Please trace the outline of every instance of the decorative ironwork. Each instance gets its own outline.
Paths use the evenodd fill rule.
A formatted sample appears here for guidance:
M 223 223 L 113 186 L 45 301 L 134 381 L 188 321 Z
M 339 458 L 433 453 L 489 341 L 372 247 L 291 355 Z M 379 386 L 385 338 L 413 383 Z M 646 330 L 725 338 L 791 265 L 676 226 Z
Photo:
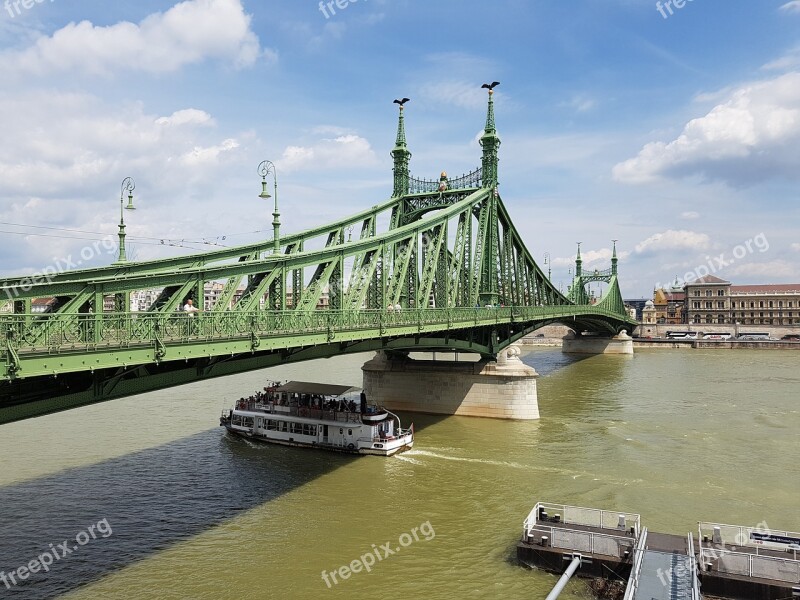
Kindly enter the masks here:
M 447 179 L 447 186 L 446 191 L 462 190 L 467 189 L 478 189 L 482 187 L 482 168 L 480 167 L 471 172 L 463 175 L 455 179 Z M 408 185 L 408 195 L 415 195 L 433 193 L 439 193 L 445 191 L 440 189 L 442 179 L 420 179 L 409 176 Z
M 312 230 L 277 238 L 243 246 L 180 257 L 53 274 L 45 280 L 19 277 L 0 279 L 1 290 L 12 302 L 14 314 L 0 314 L 0 340 L 6 339 L 5 352 L 0 351 L 0 379 L 9 391 L 13 382 L 27 377 L 36 388 L 36 377 L 46 383 L 61 373 L 86 373 L 138 367 L 144 374 L 151 365 L 201 359 L 234 370 L 240 357 L 280 356 L 280 360 L 302 352 L 302 359 L 325 357 L 341 351 L 346 344 L 359 344 L 359 350 L 420 345 L 420 340 L 429 335 L 428 348 L 452 347 L 490 357 L 529 330 L 547 323 L 563 322 L 576 329 L 610 333 L 633 329 L 636 324 L 626 314 L 617 279 L 616 253 L 610 270 L 581 273 L 565 297 L 532 258 L 499 196 L 497 185 L 497 152 L 499 145 L 491 103 L 482 145 L 483 167 L 454 179 L 425 180 L 408 177 L 408 159 L 402 111 L 395 151 L 395 189 L 391 199 L 356 214 Z M 190 297 L 203 309 L 204 288 L 211 283 L 220 284 L 218 300 L 206 311 L 184 313 L 181 309 Z M 148 290 L 161 292 L 146 312 L 131 312 L 130 295 Z M 101 395 L 129 393 L 135 388 L 127 379 L 125 387 L 96 381 L 86 386 Z M 605 295 L 591 306 L 584 286 L 593 280 L 609 283 Z M 31 314 L 31 302 L 38 298 L 57 298 L 51 313 Z M 0 406 L 15 404 L 13 393 L 0 387 Z M 106 301 L 112 302 L 117 312 L 103 312 Z M 206 366 L 188 377 L 201 378 Z M 42 384 L 42 395 L 51 392 Z

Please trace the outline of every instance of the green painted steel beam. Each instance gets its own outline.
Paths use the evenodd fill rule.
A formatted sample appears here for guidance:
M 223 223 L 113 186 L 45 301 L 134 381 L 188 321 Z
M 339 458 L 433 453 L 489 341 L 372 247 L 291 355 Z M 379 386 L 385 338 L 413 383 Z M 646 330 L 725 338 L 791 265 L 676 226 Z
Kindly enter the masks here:
M 44 335 L 20 316 L 4 318 L 12 320 L 5 355 L 0 364 L 0 380 L 7 380 L 115 367 L 128 367 L 172 360 L 200 358 L 267 350 L 276 350 L 339 341 L 353 341 L 384 337 L 412 337 L 417 334 L 559 318 L 569 325 L 569 319 L 596 318 L 610 327 L 631 326 L 632 322 L 601 306 L 567 306 L 492 309 L 420 309 L 389 313 L 385 311 L 258 311 L 247 313 L 200 313 L 193 317 L 186 315 L 119 314 L 81 315 L 70 321 L 54 320 Z M 99 336 L 91 329 L 98 326 L 102 329 Z M 31 329 L 37 334 L 31 338 Z

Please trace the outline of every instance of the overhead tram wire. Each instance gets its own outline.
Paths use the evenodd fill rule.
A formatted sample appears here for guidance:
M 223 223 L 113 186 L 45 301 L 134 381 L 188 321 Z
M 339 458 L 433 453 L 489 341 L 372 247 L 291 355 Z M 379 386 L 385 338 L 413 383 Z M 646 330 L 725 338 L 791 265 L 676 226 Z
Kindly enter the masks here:
M 94 238 L 74 236 L 64 236 L 52 234 L 48 234 L 27 232 L 17 232 L 0 230 L 0 234 L 4 234 L 26 236 L 31 236 L 53 238 L 84 241 L 101 241 L 105 238 Z M 175 242 L 167 242 L 166 239 L 161 241 L 161 243 L 141 241 L 137 241 L 138 244 L 156 246 L 165 246 L 186 248 L 187 249 L 199 251 L 203 249 L 183 244 L 185 243 Z M 147 239 L 159 239 L 157 238 L 144 238 Z M 201 242 L 191 242 L 194 243 L 203 243 Z
M 225 241 L 228 238 L 249 235 L 269 233 L 272 234 L 272 230 L 252 230 L 254 231 L 241 232 L 230 234 L 203 236 L 201 241 L 189 241 L 189 243 L 227 247 L 223 244 L 219 244 L 219 240 Z M 5 225 L 37 229 L 41 229 L 100 235 L 105 235 L 99 232 L 48 226 L 27 225 L 16 223 L 0 221 L 0 225 Z M 128 238 L 145 239 L 161 241 L 161 240 L 180 241 L 175 238 L 138 236 L 128 234 Z M 181 242 L 187 241 L 182 239 Z
M 228 247 L 216 241 L 208 241 L 208 239 L 196 240 L 190 240 L 165 237 L 156 237 L 128 235 L 128 239 L 136 241 L 142 244 L 148 243 L 140 240 L 150 240 L 157 243 L 147 244 L 150 245 L 161 245 L 179 247 L 184 247 L 189 249 L 200 250 L 200 248 L 194 248 L 185 244 Z M 26 228 L 68 232 L 102 236 L 108 235 L 102 232 L 82 230 L 49 226 L 39 226 L 0 221 L 0 225 L 5 225 Z M 0 233 L 4 233 L 20 235 L 36 235 L 44 237 L 60 237 L 66 239 L 94 240 L 96 238 L 87 238 L 60 236 L 21 232 L 5 231 L 0 231 Z M 223 239 L 227 236 L 215 236 L 215 240 Z

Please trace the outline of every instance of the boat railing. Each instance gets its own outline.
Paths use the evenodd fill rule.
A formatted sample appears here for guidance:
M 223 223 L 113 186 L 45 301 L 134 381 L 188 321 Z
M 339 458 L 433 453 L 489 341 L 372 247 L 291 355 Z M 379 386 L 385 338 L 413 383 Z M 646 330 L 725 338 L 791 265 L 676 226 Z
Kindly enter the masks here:
M 295 406 L 288 406 L 271 403 L 245 402 L 240 401 L 237 405 L 238 409 L 255 412 L 262 412 L 268 414 L 284 415 L 328 421 L 336 422 L 360 424 L 360 413 L 356 412 L 329 410 Z
M 366 437 L 359 438 L 358 442 L 359 441 L 377 443 L 381 443 L 393 441 L 407 437 L 413 434 L 413 431 L 410 429 L 400 429 L 392 435 L 382 437 L 378 436 Z

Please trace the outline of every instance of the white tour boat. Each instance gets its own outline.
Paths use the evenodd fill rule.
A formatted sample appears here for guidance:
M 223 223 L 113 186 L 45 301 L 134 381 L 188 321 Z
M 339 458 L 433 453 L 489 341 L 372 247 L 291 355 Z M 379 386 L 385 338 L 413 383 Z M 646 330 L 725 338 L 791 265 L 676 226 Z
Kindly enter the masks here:
M 249 438 L 285 445 L 320 448 L 351 453 L 387 456 L 413 447 L 413 423 L 409 429 L 402 429 L 399 417 L 384 408 L 368 404 L 364 392 L 357 396 L 358 388 L 346 386 L 301 382 L 288 382 L 281 385 L 276 383 L 250 397 L 240 399 L 234 408 L 223 412 L 220 422 L 229 432 Z

